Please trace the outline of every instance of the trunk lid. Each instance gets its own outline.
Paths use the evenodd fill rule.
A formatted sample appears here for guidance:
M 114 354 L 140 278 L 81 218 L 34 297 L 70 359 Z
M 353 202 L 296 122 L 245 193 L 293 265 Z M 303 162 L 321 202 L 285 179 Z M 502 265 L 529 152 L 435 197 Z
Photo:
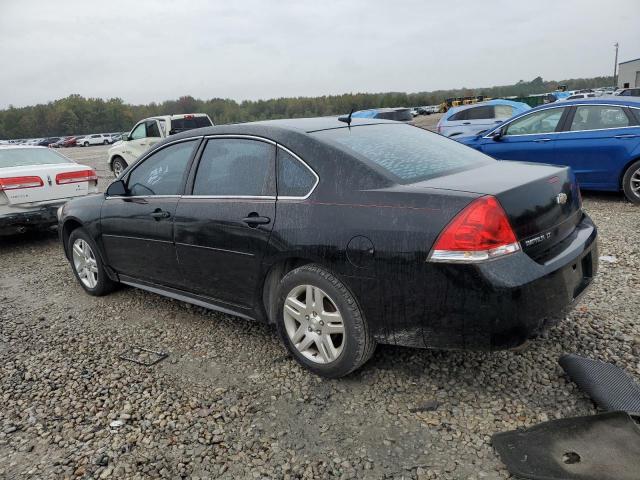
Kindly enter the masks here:
M 524 252 L 537 260 L 544 260 L 548 252 L 572 233 L 582 218 L 581 199 L 575 177 L 570 168 L 541 164 L 505 161 L 499 161 L 486 166 L 436 178 L 418 183 L 415 187 L 446 189 L 495 196 L 505 211 Z
M 76 183 L 60 184 L 56 184 L 56 175 L 65 172 L 71 172 L 85 170 L 89 170 L 89 167 L 73 163 L 66 163 L 62 164 L 48 164 L 0 168 L 0 178 L 21 177 L 39 177 L 42 181 L 43 185 L 38 187 L 10 189 L 0 192 L 5 195 L 8 204 L 14 206 L 53 201 L 68 198 L 86 195 L 89 193 L 89 182 L 85 181 Z

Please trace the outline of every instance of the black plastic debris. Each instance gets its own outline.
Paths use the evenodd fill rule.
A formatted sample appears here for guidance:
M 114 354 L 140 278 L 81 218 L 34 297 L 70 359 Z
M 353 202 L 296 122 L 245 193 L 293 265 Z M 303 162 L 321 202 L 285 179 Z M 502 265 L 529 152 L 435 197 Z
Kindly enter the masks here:
M 139 346 L 132 346 L 120 355 L 119 358 L 144 366 L 150 366 L 154 365 L 168 357 L 168 353 L 155 351 Z
M 577 384 L 598 406 L 607 411 L 626 411 L 632 413 L 640 413 L 640 386 L 622 369 L 612 364 L 567 353 L 560 358 L 559 363 L 571 380 Z M 637 477 L 640 478 L 640 471 Z
M 542 480 L 638 480 L 640 476 L 640 429 L 634 418 L 625 412 L 607 412 L 599 415 L 561 419 L 543 423 L 525 430 L 519 430 L 495 434 L 492 438 L 493 445 L 508 469 L 513 475 L 527 479 Z
M 536 480 L 638 480 L 640 476 L 640 429 L 635 418 L 624 412 L 608 412 L 593 416 L 569 418 L 542 423 L 526 430 L 517 430 L 495 434 L 492 439 L 494 447 L 502 460 L 512 474 L 519 477 Z

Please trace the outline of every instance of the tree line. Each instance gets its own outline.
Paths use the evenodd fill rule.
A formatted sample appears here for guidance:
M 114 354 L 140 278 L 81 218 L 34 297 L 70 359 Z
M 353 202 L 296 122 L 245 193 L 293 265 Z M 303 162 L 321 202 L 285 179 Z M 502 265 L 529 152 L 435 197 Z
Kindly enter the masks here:
M 530 81 L 520 81 L 515 84 L 485 88 L 468 88 L 412 93 L 393 92 L 381 93 L 353 93 L 314 97 L 286 97 L 264 100 L 247 100 L 239 102 L 232 99 L 214 98 L 204 100 L 182 95 L 179 99 L 143 105 L 126 104 L 121 98 L 102 99 L 98 98 L 85 98 L 76 94 L 44 104 L 17 108 L 11 107 L 0 111 L 0 139 L 35 138 L 40 137 L 95 133 L 127 131 L 141 118 L 158 115 L 189 113 L 206 113 L 218 124 L 270 119 L 321 116 L 347 113 L 352 109 L 362 109 L 382 107 L 418 106 L 439 104 L 447 98 L 480 95 L 492 97 L 524 96 L 552 91 L 564 83 L 570 90 L 613 85 L 613 79 L 610 75 L 600 77 L 572 79 L 557 81 L 545 81 L 540 76 Z

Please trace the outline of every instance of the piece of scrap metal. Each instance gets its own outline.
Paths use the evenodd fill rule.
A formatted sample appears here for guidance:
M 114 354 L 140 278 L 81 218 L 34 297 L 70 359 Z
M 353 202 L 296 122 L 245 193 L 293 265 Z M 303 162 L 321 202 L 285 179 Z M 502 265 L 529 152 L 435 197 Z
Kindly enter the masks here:
M 492 438 L 493 445 L 509 472 L 518 477 L 535 480 L 638 480 L 640 476 L 640 428 L 637 422 L 639 417 L 634 417 L 625 412 L 608 412 L 598 415 L 570 418 L 551 421 L 539 424 L 525 430 L 517 430 L 495 434 Z
M 572 381 L 595 402 L 598 406 L 607 411 L 623 411 L 640 414 L 640 385 L 622 369 L 612 364 L 579 356 L 574 354 L 566 354 L 559 359 L 559 363 Z M 637 477 L 640 478 L 640 471 Z
M 144 366 L 150 366 L 154 365 L 168 357 L 168 353 L 151 350 L 140 346 L 132 346 L 120 355 L 119 358 Z

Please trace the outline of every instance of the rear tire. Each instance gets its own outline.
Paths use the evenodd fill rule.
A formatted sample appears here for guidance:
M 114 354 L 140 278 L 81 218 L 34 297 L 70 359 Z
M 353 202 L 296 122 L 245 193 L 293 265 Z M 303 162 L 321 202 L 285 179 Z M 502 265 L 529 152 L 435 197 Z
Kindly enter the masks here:
M 88 147 L 89 146 L 89 142 L 84 142 L 83 146 Z
M 108 145 L 109 143 L 109 141 L 108 140 L 104 140 L 104 145 Z
M 120 176 L 120 175 L 127 167 L 128 166 L 125 160 L 120 157 L 115 157 L 113 161 L 112 162 L 112 169 L 114 174 L 116 178 Z
M 356 300 L 345 285 L 329 271 L 317 265 L 311 264 L 297 268 L 286 274 L 279 284 L 276 295 L 277 316 L 276 323 L 279 335 L 289 351 L 300 364 L 315 374 L 328 378 L 337 378 L 347 375 L 364 364 L 373 354 L 376 344 Z
M 640 204 L 640 159 L 628 167 L 623 177 L 622 185 L 625 195 L 629 201 L 635 204 Z
M 79 283 L 86 292 L 93 296 L 102 296 L 107 294 L 114 290 L 117 284 L 113 281 L 107 275 L 96 245 L 90 235 L 82 228 L 78 228 L 73 230 L 69 237 L 68 244 L 69 259 L 75 276 Z

